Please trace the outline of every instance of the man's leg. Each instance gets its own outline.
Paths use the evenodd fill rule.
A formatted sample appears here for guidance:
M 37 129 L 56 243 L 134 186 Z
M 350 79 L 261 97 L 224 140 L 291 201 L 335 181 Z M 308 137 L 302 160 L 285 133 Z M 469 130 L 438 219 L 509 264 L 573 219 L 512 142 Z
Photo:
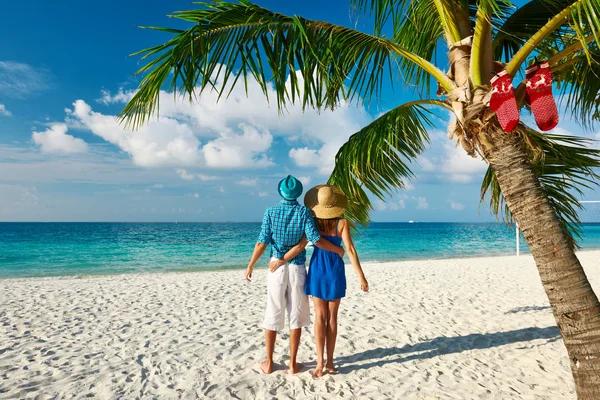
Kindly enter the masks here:
M 297 358 L 297 354 L 301 337 L 302 329 L 290 329 L 290 360 L 289 373 L 294 374 L 300 371 L 301 365 L 296 362 Z
M 265 329 L 266 353 L 266 360 L 260 363 L 262 372 L 266 374 L 270 374 L 273 370 L 273 360 L 274 348 L 277 335 L 277 331 L 273 331 L 271 330 Z
M 285 321 L 287 276 L 287 267 L 283 266 L 274 272 L 267 272 L 267 304 L 263 326 L 265 330 L 266 352 L 267 359 L 261 363 L 261 370 L 267 374 L 271 373 L 273 368 L 273 358 L 274 348 L 278 330 L 283 330 Z
M 310 308 L 308 300 L 308 296 L 304 294 L 304 287 L 306 279 L 306 269 L 304 265 L 288 264 L 289 270 L 288 276 L 289 280 L 287 296 L 287 304 L 290 326 L 290 358 L 289 373 L 293 374 L 301 371 L 301 365 L 296 361 L 301 335 L 302 328 L 310 324 Z

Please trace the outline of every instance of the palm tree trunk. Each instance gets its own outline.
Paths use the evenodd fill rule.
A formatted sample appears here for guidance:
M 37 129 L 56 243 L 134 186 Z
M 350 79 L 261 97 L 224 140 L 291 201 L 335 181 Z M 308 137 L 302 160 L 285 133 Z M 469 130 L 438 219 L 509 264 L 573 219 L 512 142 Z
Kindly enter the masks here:
M 525 151 L 521 136 L 517 133 L 506 134 L 497 126 L 492 137 L 493 149 L 486 152 L 486 156 L 497 177 L 505 200 L 513 216 L 521 228 L 533 255 L 548 299 L 568 353 L 579 399 L 600 400 L 600 304 L 573 249 L 559 222 L 539 181 L 532 169 Z

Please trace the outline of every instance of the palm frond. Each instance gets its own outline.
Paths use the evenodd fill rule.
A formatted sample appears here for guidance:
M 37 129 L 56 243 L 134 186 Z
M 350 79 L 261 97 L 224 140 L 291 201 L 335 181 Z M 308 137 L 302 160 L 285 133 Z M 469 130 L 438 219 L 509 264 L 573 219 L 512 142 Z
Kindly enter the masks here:
M 412 0 L 405 7 L 403 20 L 394 25 L 394 35 L 392 40 L 407 50 L 437 65 L 436 54 L 436 49 L 440 44 L 440 40 L 444 34 L 440 14 L 434 11 L 436 6 L 434 0 Z M 424 88 L 426 93 L 430 92 L 431 76 L 424 70 L 408 60 L 400 59 L 402 75 L 406 82 L 420 88 Z M 495 21 L 507 15 L 512 7 L 509 1 L 494 1 L 486 6 L 491 8 L 491 18 Z M 475 25 L 479 0 L 467 0 L 465 5 L 468 25 L 465 30 L 470 32 L 471 28 Z M 445 57 L 441 62 L 446 63 Z
M 405 12 L 405 17 L 403 21 L 395 26 L 395 30 L 393 40 L 404 48 L 421 57 L 433 63 L 434 61 L 435 50 L 439 40 L 444 33 L 440 18 L 438 12 L 432 12 L 435 8 L 434 0 L 413 0 L 408 6 Z M 430 75 L 413 63 L 401 58 L 400 62 L 402 67 L 401 72 L 406 82 L 413 85 L 424 88 L 426 93 L 430 92 L 431 79 Z
M 413 174 L 408 165 L 424 150 L 430 139 L 425 126 L 432 126 L 428 116 L 430 112 L 423 105 L 412 102 L 392 109 L 350 137 L 337 153 L 335 167 L 329 179 L 329 183 L 338 187 L 349 197 L 349 203 L 346 216 L 353 224 L 367 224 L 369 220 L 369 211 L 373 209 L 367 191 L 372 193 L 382 200 L 397 188 L 402 188 L 406 179 L 412 178 Z
M 400 21 L 403 15 L 403 11 L 407 4 L 411 3 L 411 0 L 350 0 L 350 6 L 356 15 L 365 14 L 373 16 L 374 20 L 374 35 L 380 36 L 386 25 L 391 20 L 394 26 Z
M 600 121 L 600 50 L 590 51 L 589 56 L 580 55 L 566 61 L 570 66 L 560 69 L 560 63 L 557 67 L 558 71 L 553 74 L 553 80 L 559 83 L 559 95 L 560 103 L 564 109 L 571 111 L 571 116 L 585 128 L 592 128 L 596 122 Z
M 495 33 L 493 42 L 494 54 L 494 59 L 499 60 L 510 60 L 514 55 L 532 35 L 539 31 L 550 19 L 561 11 L 575 2 L 577 0 L 562 0 L 558 1 L 538 0 L 531 0 L 516 10 L 505 19 L 496 21 L 494 28 Z M 554 31 L 550 39 L 554 41 L 561 39 L 562 35 L 561 31 Z
M 569 45 L 568 41 L 576 40 L 580 42 L 585 52 L 587 49 L 588 37 L 592 36 L 595 40 L 596 44 L 600 46 L 600 16 L 598 12 L 600 8 L 600 0 L 578 0 L 571 2 L 571 0 L 546 0 L 541 2 L 544 6 L 539 10 L 529 10 L 528 16 L 534 23 L 522 21 L 521 28 L 531 29 L 532 24 L 538 28 L 533 34 L 529 33 L 529 37 L 525 36 L 522 44 L 512 56 L 506 66 L 507 71 L 512 77 L 522 67 L 528 56 L 532 54 L 550 57 L 559 52 Z M 548 10 L 547 20 L 542 19 L 539 15 L 545 15 L 544 10 Z
M 582 207 L 577 199 L 577 195 L 582 196 L 582 188 L 590 189 L 598 186 L 600 177 L 596 170 L 600 165 L 600 150 L 590 147 L 593 141 L 587 138 L 553 134 L 542 134 L 526 126 L 523 135 L 533 168 L 565 232 L 571 241 L 572 247 L 577 247 L 577 240 L 581 238 L 581 229 L 578 212 Z M 481 202 L 489 195 L 489 203 L 492 212 L 499 217 L 503 217 L 507 222 L 512 222 L 512 216 L 503 199 L 500 187 L 492 168 L 488 168 L 481 187 Z
M 142 124 L 157 111 L 159 93 L 166 81 L 170 83 L 170 89 L 192 97 L 209 88 L 217 90 L 220 96 L 227 95 L 240 78 L 246 85 L 250 77 L 258 81 L 265 95 L 270 84 L 275 88 L 277 108 L 283 109 L 287 103 L 301 102 L 304 108 L 334 108 L 343 100 L 359 99 L 367 103 L 380 96 L 386 72 L 398 71 L 398 65 L 392 61 L 400 57 L 407 58 L 436 76 L 449 91 L 453 83 L 431 63 L 405 50 L 391 41 L 337 25 L 275 13 L 244 0 L 234 3 L 217 0 L 213 2 L 201 2 L 202 9 L 177 12 L 171 17 L 194 23 L 191 28 L 179 32 L 164 44 L 140 51 L 143 59 L 152 59 L 137 72 L 144 75 L 138 91 L 120 114 L 120 118 L 136 127 Z

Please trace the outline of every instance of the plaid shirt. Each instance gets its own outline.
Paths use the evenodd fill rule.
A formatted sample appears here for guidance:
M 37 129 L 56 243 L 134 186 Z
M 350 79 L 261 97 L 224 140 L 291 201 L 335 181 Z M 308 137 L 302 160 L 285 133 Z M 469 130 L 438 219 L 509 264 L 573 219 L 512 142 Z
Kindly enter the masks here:
M 263 220 L 258 242 L 265 244 L 271 244 L 271 257 L 283 258 L 286 253 L 300 241 L 304 234 L 310 242 L 316 243 L 321 237 L 316 226 L 316 223 L 311 211 L 306 207 L 301 205 L 296 201 L 288 201 L 282 200 L 279 204 L 266 210 Z M 306 253 L 304 249 L 300 254 L 289 262 L 298 265 L 306 264 Z

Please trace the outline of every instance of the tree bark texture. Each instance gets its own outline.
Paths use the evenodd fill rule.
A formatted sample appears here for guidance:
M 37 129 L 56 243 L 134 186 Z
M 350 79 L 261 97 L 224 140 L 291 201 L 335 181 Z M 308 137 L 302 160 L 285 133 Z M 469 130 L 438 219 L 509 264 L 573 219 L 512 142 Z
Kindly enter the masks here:
M 520 133 L 505 133 L 498 127 L 492 135 L 493 148 L 486 151 L 486 156 L 498 180 L 505 201 L 521 229 L 533 255 L 546 293 L 569 356 L 578 398 L 584 400 L 600 400 L 600 304 L 577 257 L 574 253 L 544 190 L 532 169 Z

